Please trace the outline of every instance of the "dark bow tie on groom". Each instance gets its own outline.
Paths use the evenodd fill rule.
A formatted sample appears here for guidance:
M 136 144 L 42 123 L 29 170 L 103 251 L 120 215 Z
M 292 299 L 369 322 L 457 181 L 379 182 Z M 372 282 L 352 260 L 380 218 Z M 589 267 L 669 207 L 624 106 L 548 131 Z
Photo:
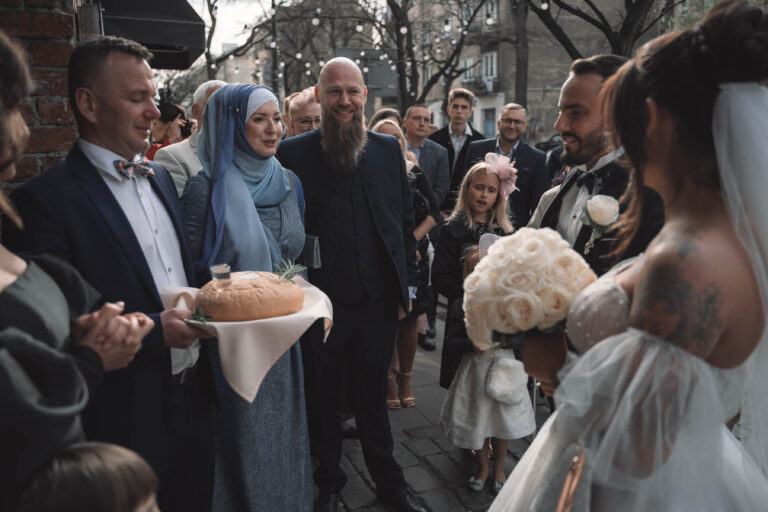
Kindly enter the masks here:
M 590 192 L 592 194 L 596 193 L 596 185 L 598 190 L 602 187 L 603 183 L 608 180 L 610 176 L 615 169 L 615 167 L 611 165 L 607 165 L 595 170 L 585 171 L 577 168 L 576 187 L 586 187 Z

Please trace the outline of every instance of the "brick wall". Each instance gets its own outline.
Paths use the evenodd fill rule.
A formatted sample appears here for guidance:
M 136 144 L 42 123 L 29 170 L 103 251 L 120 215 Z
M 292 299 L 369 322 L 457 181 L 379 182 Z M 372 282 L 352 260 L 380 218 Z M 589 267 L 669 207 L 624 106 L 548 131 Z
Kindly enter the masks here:
M 0 0 L 0 28 L 23 45 L 27 52 L 36 87 L 31 97 L 23 107 L 23 115 L 30 129 L 30 139 L 27 152 L 17 169 L 16 181 L 23 181 L 44 170 L 68 152 L 77 137 L 74 117 L 67 98 L 67 86 L 66 69 L 68 60 L 75 43 L 79 38 L 76 9 L 82 0 Z

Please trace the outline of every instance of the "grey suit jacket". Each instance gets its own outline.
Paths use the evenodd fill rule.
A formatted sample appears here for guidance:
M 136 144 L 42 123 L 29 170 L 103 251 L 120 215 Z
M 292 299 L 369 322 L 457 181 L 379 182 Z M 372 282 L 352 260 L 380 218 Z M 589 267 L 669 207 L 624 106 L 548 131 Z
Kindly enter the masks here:
M 450 180 L 450 175 L 448 159 L 448 153 L 446 149 L 432 140 L 425 139 L 424 145 L 421 150 L 418 160 L 419 166 L 429 181 L 438 204 L 442 204 L 447 194 Z
M 167 169 L 173 180 L 178 196 L 181 196 L 187 181 L 202 170 L 202 165 L 197 154 L 197 144 L 199 132 L 194 132 L 190 137 L 178 143 L 169 145 L 157 151 L 154 161 L 160 164 Z

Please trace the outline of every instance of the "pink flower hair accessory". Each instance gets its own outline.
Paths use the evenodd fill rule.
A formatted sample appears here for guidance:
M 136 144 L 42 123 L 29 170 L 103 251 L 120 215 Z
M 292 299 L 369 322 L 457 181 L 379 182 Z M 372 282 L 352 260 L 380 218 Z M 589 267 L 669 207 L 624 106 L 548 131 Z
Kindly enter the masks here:
M 510 159 L 506 156 L 488 152 L 485 156 L 485 162 L 488 167 L 487 172 L 498 176 L 501 184 L 501 191 L 505 198 L 508 198 L 511 193 L 516 190 L 517 170 L 510 161 Z

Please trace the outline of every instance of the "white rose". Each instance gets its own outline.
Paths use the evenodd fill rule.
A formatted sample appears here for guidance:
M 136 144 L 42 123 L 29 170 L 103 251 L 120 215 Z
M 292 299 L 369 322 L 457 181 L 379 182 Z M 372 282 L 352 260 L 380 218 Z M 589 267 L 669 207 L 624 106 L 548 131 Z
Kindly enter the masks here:
M 585 267 L 579 273 L 572 275 L 570 280 L 566 282 L 567 289 L 574 295 L 582 290 L 592 283 L 596 281 L 597 277 L 590 267 L 585 265 Z
M 484 302 L 490 299 L 496 294 L 494 289 L 493 282 L 485 272 L 478 272 L 476 268 L 464 281 L 463 285 L 465 293 L 465 302 L 473 303 L 474 302 Z
M 539 239 L 535 237 L 531 237 L 525 240 L 517 250 L 517 255 L 516 260 L 522 268 L 539 269 L 545 268 L 549 264 L 550 256 L 545 244 Z
M 549 279 L 558 283 L 565 284 L 570 282 L 586 268 L 589 268 L 583 258 L 577 253 L 569 248 L 555 255 L 550 262 L 546 272 Z
M 486 262 L 483 268 L 501 268 L 506 267 L 510 265 L 514 262 L 514 254 L 510 251 L 495 251 L 492 253 L 490 252 L 482 259 Z
M 468 308 L 465 301 L 464 307 L 465 315 L 465 324 L 468 336 L 473 343 L 479 350 L 486 351 L 492 347 L 492 331 L 487 324 L 485 310 L 485 305 L 476 305 Z
M 564 287 L 556 284 L 546 284 L 537 291 L 537 295 L 541 300 L 543 307 L 543 317 L 537 324 L 538 329 L 546 329 L 565 319 L 568 313 L 574 294 Z
M 587 211 L 592 222 L 600 226 L 608 226 L 616 222 L 619 217 L 619 203 L 615 198 L 605 195 L 595 195 L 586 203 Z
M 540 286 L 542 273 L 531 269 L 517 269 L 500 275 L 496 282 L 496 288 L 501 295 L 505 296 L 516 291 L 534 291 Z
M 513 333 L 530 330 L 540 321 L 543 316 L 543 306 L 540 299 L 534 293 L 518 291 L 507 296 L 503 302 L 506 307 L 506 311 L 510 325 L 515 326 L 516 331 L 502 331 Z
M 519 332 L 520 328 L 508 310 L 507 305 L 505 300 L 498 300 L 493 303 L 489 304 L 486 310 L 486 317 L 490 328 L 503 333 L 514 333 Z
M 536 237 L 542 241 L 550 253 L 555 253 L 570 248 L 570 244 L 562 238 L 558 232 L 550 228 L 542 228 L 537 230 L 536 231 Z

